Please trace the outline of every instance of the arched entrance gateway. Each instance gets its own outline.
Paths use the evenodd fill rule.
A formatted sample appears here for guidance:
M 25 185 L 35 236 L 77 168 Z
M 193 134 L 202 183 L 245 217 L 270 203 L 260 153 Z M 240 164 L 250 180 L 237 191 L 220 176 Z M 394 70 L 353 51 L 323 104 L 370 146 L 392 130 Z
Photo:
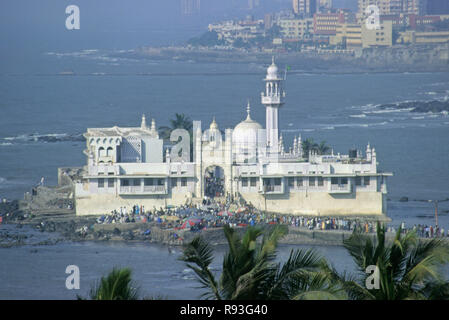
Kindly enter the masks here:
M 225 182 L 224 169 L 219 166 L 213 165 L 206 168 L 204 176 L 204 195 L 211 198 L 224 196 L 225 192 Z

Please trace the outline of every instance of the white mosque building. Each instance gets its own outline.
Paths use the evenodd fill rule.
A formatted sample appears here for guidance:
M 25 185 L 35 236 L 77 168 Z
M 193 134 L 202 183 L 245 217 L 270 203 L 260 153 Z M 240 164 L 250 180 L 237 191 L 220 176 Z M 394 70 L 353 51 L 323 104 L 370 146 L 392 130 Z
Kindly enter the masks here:
M 75 182 L 76 215 L 105 214 L 124 206 L 129 208 L 137 204 L 149 209 L 189 203 L 202 200 L 206 196 L 222 196 L 231 195 L 242 198 L 261 210 L 288 214 L 326 216 L 386 216 L 387 177 L 393 174 L 379 171 L 375 149 L 368 144 L 365 155 L 354 150 L 348 155 L 321 155 L 311 152 L 307 155 L 303 154 L 301 137 L 294 139 L 292 147 L 285 151 L 283 137 L 279 133 L 279 113 L 284 103 L 283 80 L 273 59 L 265 78 L 265 90 L 261 95 L 261 102 L 266 110 L 266 122 L 265 127 L 251 119 L 249 102 L 245 120 L 237 124 L 234 129 L 225 129 L 223 137 L 215 118 L 206 130 L 202 131 L 201 124 L 194 122 L 193 133 L 193 158 L 187 147 L 183 149 L 184 155 L 178 156 L 179 148 L 164 149 L 164 144 L 157 131 L 155 121 L 148 127 L 143 115 L 140 127 L 126 128 L 117 127 L 107 128 L 89 128 L 85 134 L 87 163 L 82 178 Z

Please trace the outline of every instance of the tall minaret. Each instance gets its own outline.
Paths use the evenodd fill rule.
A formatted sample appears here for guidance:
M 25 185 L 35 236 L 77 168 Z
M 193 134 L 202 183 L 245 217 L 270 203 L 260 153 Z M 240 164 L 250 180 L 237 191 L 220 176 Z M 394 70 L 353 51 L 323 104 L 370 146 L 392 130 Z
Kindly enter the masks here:
M 266 127 L 267 145 L 272 150 L 278 150 L 279 128 L 278 110 L 284 103 L 285 93 L 282 88 L 283 80 L 278 74 L 278 68 L 276 65 L 273 56 L 272 63 L 268 68 L 266 77 L 264 80 L 266 84 L 266 90 L 261 95 L 262 104 L 266 107 Z

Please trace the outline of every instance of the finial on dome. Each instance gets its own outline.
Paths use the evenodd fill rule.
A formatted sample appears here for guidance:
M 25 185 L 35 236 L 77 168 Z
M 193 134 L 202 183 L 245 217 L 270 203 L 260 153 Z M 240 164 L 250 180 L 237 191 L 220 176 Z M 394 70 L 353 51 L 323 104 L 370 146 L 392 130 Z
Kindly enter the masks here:
M 251 120 L 250 113 L 250 102 L 248 98 L 247 105 L 247 109 L 246 107 L 247 115 L 247 119 L 245 120 Z
M 151 127 L 151 131 L 156 132 L 156 124 L 155 119 L 152 119 Z
M 210 125 L 210 129 L 218 129 L 218 124 L 216 122 L 215 117 L 214 115 L 212 123 Z
M 274 66 L 275 62 L 275 58 L 273 54 L 272 59 L 272 63 Z
M 146 123 L 146 119 L 145 114 L 142 114 L 141 127 L 142 130 L 146 130 L 147 128 Z

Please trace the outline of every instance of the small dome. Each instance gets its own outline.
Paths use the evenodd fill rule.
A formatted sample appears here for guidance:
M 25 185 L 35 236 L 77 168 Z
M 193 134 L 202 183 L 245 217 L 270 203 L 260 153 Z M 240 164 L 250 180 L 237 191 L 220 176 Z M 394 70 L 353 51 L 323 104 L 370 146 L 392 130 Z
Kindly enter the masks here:
M 218 130 L 218 125 L 215 120 L 215 116 L 213 119 L 213 120 L 210 125 L 210 130 Z
M 272 64 L 268 67 L 267 72 L 267 79 L 273 80 L 271 79 L 277 79 L 278 77 L 278 68 L 275 63 L 274 61 L 274 57 L 273 56 Z

